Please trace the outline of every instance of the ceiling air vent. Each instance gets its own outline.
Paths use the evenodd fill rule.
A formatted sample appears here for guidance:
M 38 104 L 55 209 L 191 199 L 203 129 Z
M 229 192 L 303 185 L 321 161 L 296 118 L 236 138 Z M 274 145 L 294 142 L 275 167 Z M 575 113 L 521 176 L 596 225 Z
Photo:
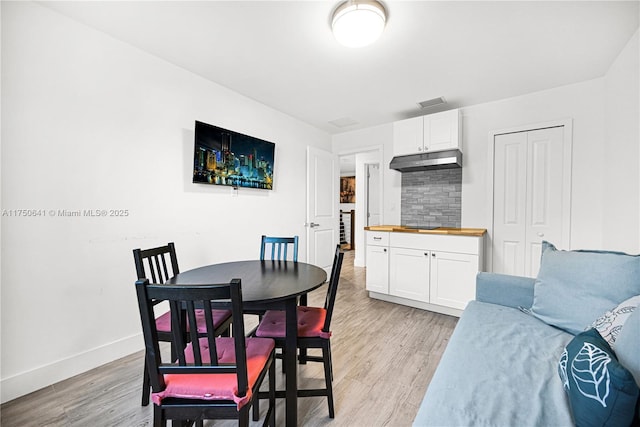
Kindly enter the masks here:
M 359 124 L 359 122 L 349 117 L 343 117 L 327 122 L 335 127 L 342 128 Z
M 436 98 L 424 101 L 418 103 L 418 106 L 423 109 L 433 107 L 447 103 L 444 97 L 439 97 L 437 98 Z

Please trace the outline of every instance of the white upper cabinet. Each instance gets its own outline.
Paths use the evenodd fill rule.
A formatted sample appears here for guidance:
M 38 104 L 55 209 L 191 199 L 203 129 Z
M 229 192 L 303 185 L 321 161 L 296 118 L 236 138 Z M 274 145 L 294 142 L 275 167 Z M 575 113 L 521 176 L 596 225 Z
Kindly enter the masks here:
M 423 136 L 424 122 L 422 116 L 399 121 L 393 123 L 393 144 L 394 156 L 413 154 L 418 153 L 423 151 Z
M 438 151 L 449 149 L 460 149 L 460 114 L 458 109 L 413 118 L 395 122 L 393 124 L 393 138 L 394 156 L 417 154 L 425 152 Z
M 460 117 L 458 108 L 440 113 L 424 116 L 424 151 L 437 151 L 449 149 L 460 149 Z

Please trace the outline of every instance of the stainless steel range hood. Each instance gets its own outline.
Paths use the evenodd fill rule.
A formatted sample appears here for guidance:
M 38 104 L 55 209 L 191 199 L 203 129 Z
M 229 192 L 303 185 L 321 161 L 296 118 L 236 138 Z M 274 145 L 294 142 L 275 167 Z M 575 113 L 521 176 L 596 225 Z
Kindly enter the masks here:
M 458 168 L 462 167 L 462 154 L 460 150 L 449 150 L 394 157 L 390 163 L 389 168 L 404 172 L 408 172 L 424 170 L 430 170 L 443 169 Z

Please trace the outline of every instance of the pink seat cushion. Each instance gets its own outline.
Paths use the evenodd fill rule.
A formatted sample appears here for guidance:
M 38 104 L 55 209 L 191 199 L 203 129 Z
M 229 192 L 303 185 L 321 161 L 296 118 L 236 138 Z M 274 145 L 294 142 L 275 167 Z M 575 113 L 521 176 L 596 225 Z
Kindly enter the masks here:
M 249 388 L 245 397 L 238 396 L 237 378 L 236 374 L 164 374 L 166 388 L 162 392 L 152 393 L 152 401 L 159 405 L 163 399 L 169 397 L 206 400 L 233 400 L 237 405 L 238 409 L 242 408 L 250 399 L 252 394 L 251 390 L 255 384 L 269 357 L 275 346 L 273 339 L 259 338 L 247 338 L 246 343 L 247 367 Z M 223 337 L 215 339 L 219 364 L 235 364 L 235 349 L 234 338 Z M 208 342 L 207 338 L 200 338 L 199 342 L 204 363 L 210 363 Z M 186 363 L 193 363 L 194 359 L 192 346 L 191 342 L 185 350 Z
M 171 322 L 170 311 L 156 318 L 156 327 L 159 332 L 171 332 Z M 216 328 L 231 316 L 231 310 L 212 310 L 214 325 Z M 195 310 L 198 333 L 206 333 L 206 327 L 204 310 L 200 309 Z
M 332 333 L 322 331 L 326 316 L 326 311 L 324 308 L 297 306 L 298 337 L 319 337 L 329 339 Z M 284 311 L 270 310 L 265 313 L 261 322 L 256 331 L 256 336 L 263 337 L 284 338 L 286 327 L 286 314 Z

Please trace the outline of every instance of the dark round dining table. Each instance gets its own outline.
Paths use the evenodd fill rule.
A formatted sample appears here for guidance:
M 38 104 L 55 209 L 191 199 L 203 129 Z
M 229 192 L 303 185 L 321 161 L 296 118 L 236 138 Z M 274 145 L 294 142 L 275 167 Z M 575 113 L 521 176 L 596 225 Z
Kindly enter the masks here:
M 276 309 L 286 311 L 286 332 L 284 353 L 285 375 L 286 426 L 297 426 L 297 369 L 296 365 L 297 343 L 297 298 L 323 285 L 328 277 L 325 270 L 314 265 L 301 262 L 262 260 L 247 260 L 208 265 L 183 272 L 168 280 L 166 284 L 210 284 L 227 283 L 236 278 L 241 279 L 243 305 L 246 312 Z

